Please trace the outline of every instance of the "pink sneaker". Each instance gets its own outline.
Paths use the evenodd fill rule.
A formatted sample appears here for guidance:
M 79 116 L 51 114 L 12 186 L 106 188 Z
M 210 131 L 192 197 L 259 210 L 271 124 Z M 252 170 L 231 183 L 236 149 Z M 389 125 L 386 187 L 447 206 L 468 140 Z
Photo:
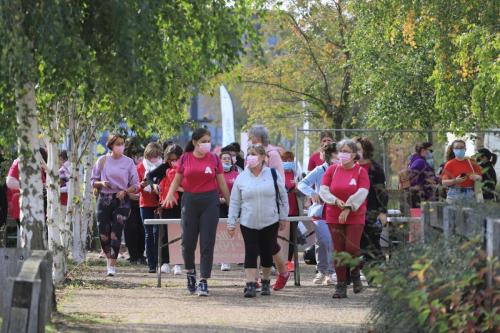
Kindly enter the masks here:
M 276 290 L 280 290 L 284 288 L 290 276 L 290 272 L 286 272 L 286 273 L 279 274 L 274 285 L 273 286 L 273 290 L 278 291 Z

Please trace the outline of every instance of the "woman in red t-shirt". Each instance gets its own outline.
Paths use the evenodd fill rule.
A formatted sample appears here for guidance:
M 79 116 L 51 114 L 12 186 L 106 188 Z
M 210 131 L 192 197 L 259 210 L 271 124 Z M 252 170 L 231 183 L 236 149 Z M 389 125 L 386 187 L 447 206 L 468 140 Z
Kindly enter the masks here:
M 329 226 L 333 241 L 335 253 L 346 252 L 355 258 L 360 256 L 360 242 L 364 227 L 366 210 L 366 199 L 369 193 L 370 183 L 367 171 L 354 161 L 357 156 L 358 148 L 355 141 L 347 139 L 337 143 L 338 157 L 341 163 L 337 165 L 331 165 L 324 174 L 320 191 L 320 196 L 326 204 L 326 220 Z M 347 280 L 347 267 L 336 261 L 335 266 L 337 278 L 337 285 L 333 298 L 347 298 L 346 286 Z M 358 293 L 363 290 L 360 278 L 360 265 L 350 270 L 354 293 Z
M 297 185 L 296 178 L 297 180 L 296 169 L 294 159 L 294 154 L 290 151 L 286 151 L 280 155 L 283 161 L 283 166 L 285 174 L 285 185 L 288 195 L 289 208 L 288 217 L 299 216 L 299 201 L 297 195 L 298 191 L 296 185 Z M 294 248 L 292 244 L 289 244 L 288 255 L 287 260 L 288 258 L 287 266 L 289 271 L 295 271 L 294 263 L 292 260 L 294 252 Z M 298 222 L 290 222 L 290 226 L 289 239 L 293 239 L 294 235 L 293 234 L 297 229 Z
M 472 160 L 465 157 L 466 146 L 464 140 L 456 140 L 448 147 L 447 154 L 448 160 L 443 169 L 441 176 L 443 185 L 448 188 L 446 200 L 451 203 L 462 200 L 467 201 L 474 200 L 474 182 L 483 180 L 481 170 L 475 161 Z
M 167 195 L 166 204 L 170 206 L 177 203 L 174 193 L 181 184 L 184 190 L 181 203 L 182 211 L 181 220 L 182 232 L 182 250 L 187 276 L 187 287 L 190 293 L 198 292 L 198 296 L 208 296 L 208 290 L 207 279 L 211 277 L 216 231 L 219 218 L 219 190 L 221 191 L 225 200 L 229 203 L 229 192 L 223 174 L 223 167 L 219 157 L 210 152 L 211 144 L 211 134 L 207 129 L 199 128 L 193 132 L 192 139 L 187 145 L 185 151 L 180 160 L 175 177 Z M 196 279 L 195 262 L 194 257 L 199 235 L 200 241 L 200 280 L 197 286 Z

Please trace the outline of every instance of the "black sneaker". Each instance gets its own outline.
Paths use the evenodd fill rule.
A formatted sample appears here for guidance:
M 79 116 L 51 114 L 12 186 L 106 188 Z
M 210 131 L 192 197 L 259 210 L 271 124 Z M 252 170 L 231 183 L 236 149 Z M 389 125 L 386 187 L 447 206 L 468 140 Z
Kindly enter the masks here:
M 188 291 L 192 294 L 196 292 L 197 288 L 196 277 L 196 272 L 189 272 L 186 274 L 187 280 L 187 287 Z
M 256 283 L 254 282 L 248 282 L 247 281 L 246 286 L 244 289 L 244 297 L 247 298 L 252 298 L 256 297 Z
M 261 295 L 263 296 L 267 296 L 271 295 L 271 293 L 270 280 L 263 280 L 265 279 L 261 280 L 262 284 Z
M 208 289 L 208 285 L 206 280 L 203 279 L 199 281 L 198 288 L 198 296 L 208 296 L 209 292 Z
M 149 268 L 149 271 L 147 272 L 152 273 L 156 273 L 156 268 Z

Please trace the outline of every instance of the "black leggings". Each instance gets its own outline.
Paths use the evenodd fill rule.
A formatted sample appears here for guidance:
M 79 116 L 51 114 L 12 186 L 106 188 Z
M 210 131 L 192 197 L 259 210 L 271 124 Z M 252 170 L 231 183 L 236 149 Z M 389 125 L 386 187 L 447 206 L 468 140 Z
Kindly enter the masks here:
M 245 246 L 245 259 L 244 268 L 257 268 L 257 258 L 260 257 L 262 267 L 267 268 L 271 267 L 273 263 L 273 250 L 276 244 L 276 236 L 279 228 L 279 224 L 278 222 L 260 230 L 248 228 L 242 225 L 240 226 Z
M 124 225 L 129 217 L 130 213 L 130 202 L 127 196 L 122 200 L 116 199 L 116 194 L 103 194 L 101 193 L 98 198 L 97 203 L 97 217 L 99 233 L 102 248 L 107 257 L 111 259 L 116 259 L 119 253 L 121 242 L 121 238 Z

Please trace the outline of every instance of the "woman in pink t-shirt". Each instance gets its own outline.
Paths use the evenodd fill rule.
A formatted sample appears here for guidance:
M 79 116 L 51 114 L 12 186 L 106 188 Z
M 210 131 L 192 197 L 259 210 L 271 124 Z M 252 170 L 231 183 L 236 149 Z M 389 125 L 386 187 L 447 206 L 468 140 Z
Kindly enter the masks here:
M 338 155 L 341 165 L 331 165 L 324 174 L 320 189 L 320 196 L 326 204 L 326 220 L 329 226 L 333 241 L 335 253 L 346 252 L 355 258 L 360 256 L 360 242 L 364 227 L 366 210 L 366 199 L 369 191 L 370 183 L 367 171 L 355 162 L 358 150 L 356 142 L 347 138 L 337 144 Z M 347 278 L 347 267 L 336 262 L 335 267 L 337 278 L 337 285 L 333 298 L 347 298 L 346 286 Z M 354 294 L 362 291 L 362 286 L 360 278 L 360 264 L 351 270 Z
M 220 155 L 224 172 L 224 178 L 228 187 L 229 193 L 231 192 L 234 183 L 239 173 L 237 166 L 233 162 L 233 160 L 230 151 L 223 151 Z M 221 192 L 220 193 L 220 218 L 228 218 L 228 208 L 229 210 L 228 204 L 225 200 Z M 221 271 L 230 271 L 231 268 L 230 263 L 221 263 Z
M 178 203 L 174 195 L 181 184 L 184 191 L 181 202 L 182 252 L 187 273 L 187 288 L 191 294 L 198 291 L 198 296 L 208 296 L 208 288 L 207 279 L 211 278 L 216 231 L 219 218 L 219 189 L 227 203 L 229 200 L 229 192 L 223 174 L 223 169 L 220 157 L 210 152 L 211 146 L 211 134 L 207 129 L 199 128 L 193 132 L 192 139 L 185 148 L 185 153 L 181 156 L 175 176 L 166 198 L 167 207 Z M 194 259 L 198 238 L 200 238 L 200 280 L 197 285 Z

